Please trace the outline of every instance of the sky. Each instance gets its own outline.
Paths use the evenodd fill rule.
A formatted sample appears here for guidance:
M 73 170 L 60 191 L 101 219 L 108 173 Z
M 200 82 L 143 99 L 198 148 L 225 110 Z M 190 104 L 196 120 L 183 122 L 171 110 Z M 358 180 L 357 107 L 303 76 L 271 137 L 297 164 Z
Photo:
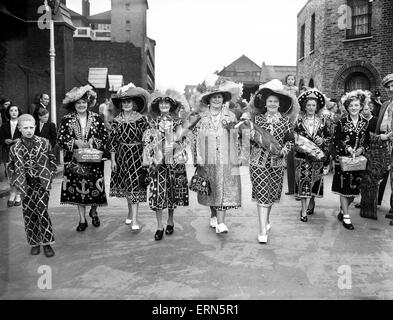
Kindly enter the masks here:
M 163 90 L 170 88 L 183 92 L 185 84 L 191 85 L 201 83 L 207 75 L 221 70 L 244 54 L 260 66 L 264 62 L 269 65 L 296 65 L 297 35 L 297 14 L 308 0 L 148 0 L 149 8 L 147 12 L 147 36 L 156 41 L 155 60 L 155 66 L 156 88 Z M 92 14 L 110 10 L 110 0 L 90 0 Z M 67 0 L 67 6 L 74 11 L 81 13 L 81 0 Z

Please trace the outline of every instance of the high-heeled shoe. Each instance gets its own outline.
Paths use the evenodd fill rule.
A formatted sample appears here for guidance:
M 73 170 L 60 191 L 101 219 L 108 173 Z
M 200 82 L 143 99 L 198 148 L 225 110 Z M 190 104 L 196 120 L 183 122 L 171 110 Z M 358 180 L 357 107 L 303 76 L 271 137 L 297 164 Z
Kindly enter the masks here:
M 307 216 L 304 216 L 303 218 L 302 213 L 302 209 L 300 212 L 300 221 L 305 222 L 309 221 L 308 220 Z
M 36 246 L 33 246 L 31 249 L 31 255 L 36 255 L 40 254 L 40 245 Z
M 157 241 L 161 240 L 163 236 L 164 232 L 164 229 L 160 230 L 157 230 L 154 236 L 154 239 Z
M 84 223 L 80 222 L 79 223 L 76 229 L 76 231 L 81 232 L 85 231 L 85 230 L 88 226 L 87 220 L 86 219 Z
M 307 208 L 306 213 L 308 214 L 306 215 L 310 215 L 314 214 L 314 213 L 315 203 L 312 209 Z
M 100 220 L 96 211 L 95 212 L 94 216 L 93 213 L 92 209 L 90 209 L 89 214 L 89 215 L 92 219 L 92 225 L 96 227 L 99 227 L 100 225 Z
M 138 224 L 135 224 L 131 225 L 131 230 L 134 231 L 140 231 L 141 230 L 141 226 Z
M 347 229 L 352 230 L 354 230 L 354 226 L 352 224 L 349 215 L 348 217 L 344 216 L 343 219 L 342 224 L 343 222 L 343 226 Z
M 258 235 L 258 242 L 264 244 L 266 244 L 268 239 L 268 234 L 264 235 Z
M 174 225 L 167 225 L 166 227 L 165 234 L 167 235 L 171 235 L 174 231 Z

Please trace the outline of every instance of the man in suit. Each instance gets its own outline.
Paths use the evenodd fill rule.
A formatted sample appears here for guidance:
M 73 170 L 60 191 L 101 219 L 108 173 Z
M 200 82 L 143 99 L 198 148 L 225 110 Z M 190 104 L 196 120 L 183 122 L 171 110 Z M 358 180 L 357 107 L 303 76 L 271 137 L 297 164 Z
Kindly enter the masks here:
M 37 124 L 39 122 L 38 113 L 39 109 L 42 108 L 46 109 L 49 113 L 50 112 L 50 108 L 49 105 L 50 99 L 48 94 L 44 93 L 42 93 L 39 98 L 39 102 L 38 104 L 34 104 L 34 103 L 30 106 L 28 111 L 35 119 Z
M 373 115 L 377 117 L 379 116 L 380 110 L 383 103 L 383 101 L 381 99 L 381 95 L 380 91 L 376 90 L 374 93 L 374 97 L 373 95 L 372 100 L 374 104 Z
M 392 125 L 393 117 L 392 118 L 393 112 L 393 72 L 382 79 L 382 85 L 384 86 L 389 97 L 389 100 L 385 101 L 382 105 L 380 110 L 375 132 L 378 134 L 389 134 L 393 129 Z M 389 171 L 380 184 L 379 190 L 378 201 L 379 206 L 382 201 L 383 196 L 389 175 Z M 391 194 L 390 199 L 390 207 L 389 214 L 386 215 L 387 218 L 393 219 L 393 194 Z M 393 176 L 393 171 L 390 167 L 390 172 L 392 189 L 393 191 L 393 185 L 392 180 Z
M 39 120 L 36 126 L 34 134 L 40 137 L 42 137 L 48 139 L 51 145 L 52 149 L 54 148 L 56 141 L 56 137 L 57 133 L 55 124 L 51 122 L 49 122 L 49 113 L 48 109 L 40 108 L 37 113 Z

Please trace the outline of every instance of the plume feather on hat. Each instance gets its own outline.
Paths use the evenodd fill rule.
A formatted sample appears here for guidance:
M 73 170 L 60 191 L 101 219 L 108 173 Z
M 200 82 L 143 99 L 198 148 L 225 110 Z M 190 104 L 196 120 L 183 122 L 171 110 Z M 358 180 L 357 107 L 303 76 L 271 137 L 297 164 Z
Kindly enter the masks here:
M 117 94 L 121 94 L 127 92 L 129 88 L 136 88 L 136 86 L 131 82 L 128 84 L 123 86 L 118 89 Z
M 202 84 L 198 85 L 197 89 L 201 94 L 200 98 L 202 102 L 207 105 L 211 96 L 218 93 L 222 94 L 224 98 L 224 102 L 231 101 L 236 102 L 240 99 L 243 92 L 243 84 L 234 82 L 229 79 L 229 78 L 217 75 L 218 74 L 208 74 L 205 78 Z
M 161 99 L 169 98 L 169 101 L 172 105 L 170 113 L 174 114 L 178 112 L 182 107 L 187 113 L 189 110 L 189 105 L 187 101 L 183 95 L 177 91 L 172 89 L 167 89 L 165 93 L 159 90 L 154 91 L 150 96 L 149 103 L 148 111 L 150 115 L 159 114 L 159 109 L 158 104 Z
M 86 86 L 77 87 L 73 87 L 70 91 L 66 93 L 64 100 L 63 98 L 63 103 L 64 105 L 68 105 L 70 103 L 75 102 L 82 98 L 86 93 L 89 100 L 90 95 L 95 94 L 92 87 L 89 85 L 84 85 Z
M 136 87 L 131 81 L 130 83 L 120 88 L 119 89 L 116 94 L 112 94 L 111 98 L 114 106 L 119 109 L 121 108 L 121 100 L 133 99 L 136 104 L 137 104 L 138 108 L 138 112 L 144 113 L 146 110 L 150 95 L 148 91 L 140 87 Z

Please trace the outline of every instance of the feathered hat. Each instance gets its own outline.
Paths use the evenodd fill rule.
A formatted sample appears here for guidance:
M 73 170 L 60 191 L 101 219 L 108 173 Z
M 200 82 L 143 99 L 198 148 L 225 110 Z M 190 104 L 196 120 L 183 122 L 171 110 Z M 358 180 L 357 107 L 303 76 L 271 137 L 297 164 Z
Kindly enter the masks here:
M 367 104 L 371 98 L 371 93 L 363 90 L 357 89 L 359 90 L 354 90 L 342 96 L 341 101 L 345 108 L 346 109 L 347 109 L 353 99 L 359 99 L 360 102 L 363 108 L 366 104 Z
M 156 90 L 152 93 L 150 97 L 150 101 L 148 109 L 148 114 L 154 117 L 159 115 L 160 113 L 159 106 L 159 102 L 162 101 L 166 101 L 170 103 L 171 107 L 169 113 L 173 116 L 177 116 L 177 114 L 180 109 L 180 108 L 185 107 L 179 97 L 180 94 L 174 94 L 175 90 L 167 90 L 165 94 L 161 91 Z
M 118 90 L 116 94 L 112 94 L 111 99 L 113 104 L 117 109 L 121 109 L 121 101 L 132 99 L 137 105 L 139 114 L 146 112 L 147 106 L 149 100 L 150 94 L 144 89 L 140 87 L 136 87 L 133 83 L 129 83 L 129 84 L 122 87 Z
M 326 104 L 326 99 L 322 92 L 317 89 L 313 88 L 306 91 L 299 95 L 298 100 L 301 110 L 304 111 L 308 100 L 311 99 L 315 99 L 317 102 L 317 111 L 323 108 Z
M 264 113 L 267 111 L 266 104 L 266 99 L 272 95 L 276 96 L 279 100 L 279 107 L 278 111 L 283 114 L 287 116 L 293 121 L 295 120 L 299 112 L 300 107 L 296 96 L 285 90 L 283 85 L 281 81 L 277 79 L 274 79 L 260 86 L 253 99 L 251 102 L 251 105 L 255 112 Z
M 96 96 L 96 94 L 93 90 L 93 88 L 89 85 L 84 85 L 86 86 L 78 87 L 73 87 L 70 91 L 66 93 L 65 97 L 63 100 L 63 106 L 68 109 L 70 106 L 70 104 L 75 102 L 81 99 L 82 98 L 86 98 L 87 101 L 90 102 L 90 96 Z
M 231 81 L 227 78 L 213 74 L 212 75 L 208 75 L 202 83 L 202 84 L 198 86 L 197 90 L 201 93 L 200 99 L 203 104 L 208 105 L 211 97 L 215 94 L 222 94 L 224 99 L 224 103 L 232 100 L 236 101 L 242 96 L 243 85 Z

